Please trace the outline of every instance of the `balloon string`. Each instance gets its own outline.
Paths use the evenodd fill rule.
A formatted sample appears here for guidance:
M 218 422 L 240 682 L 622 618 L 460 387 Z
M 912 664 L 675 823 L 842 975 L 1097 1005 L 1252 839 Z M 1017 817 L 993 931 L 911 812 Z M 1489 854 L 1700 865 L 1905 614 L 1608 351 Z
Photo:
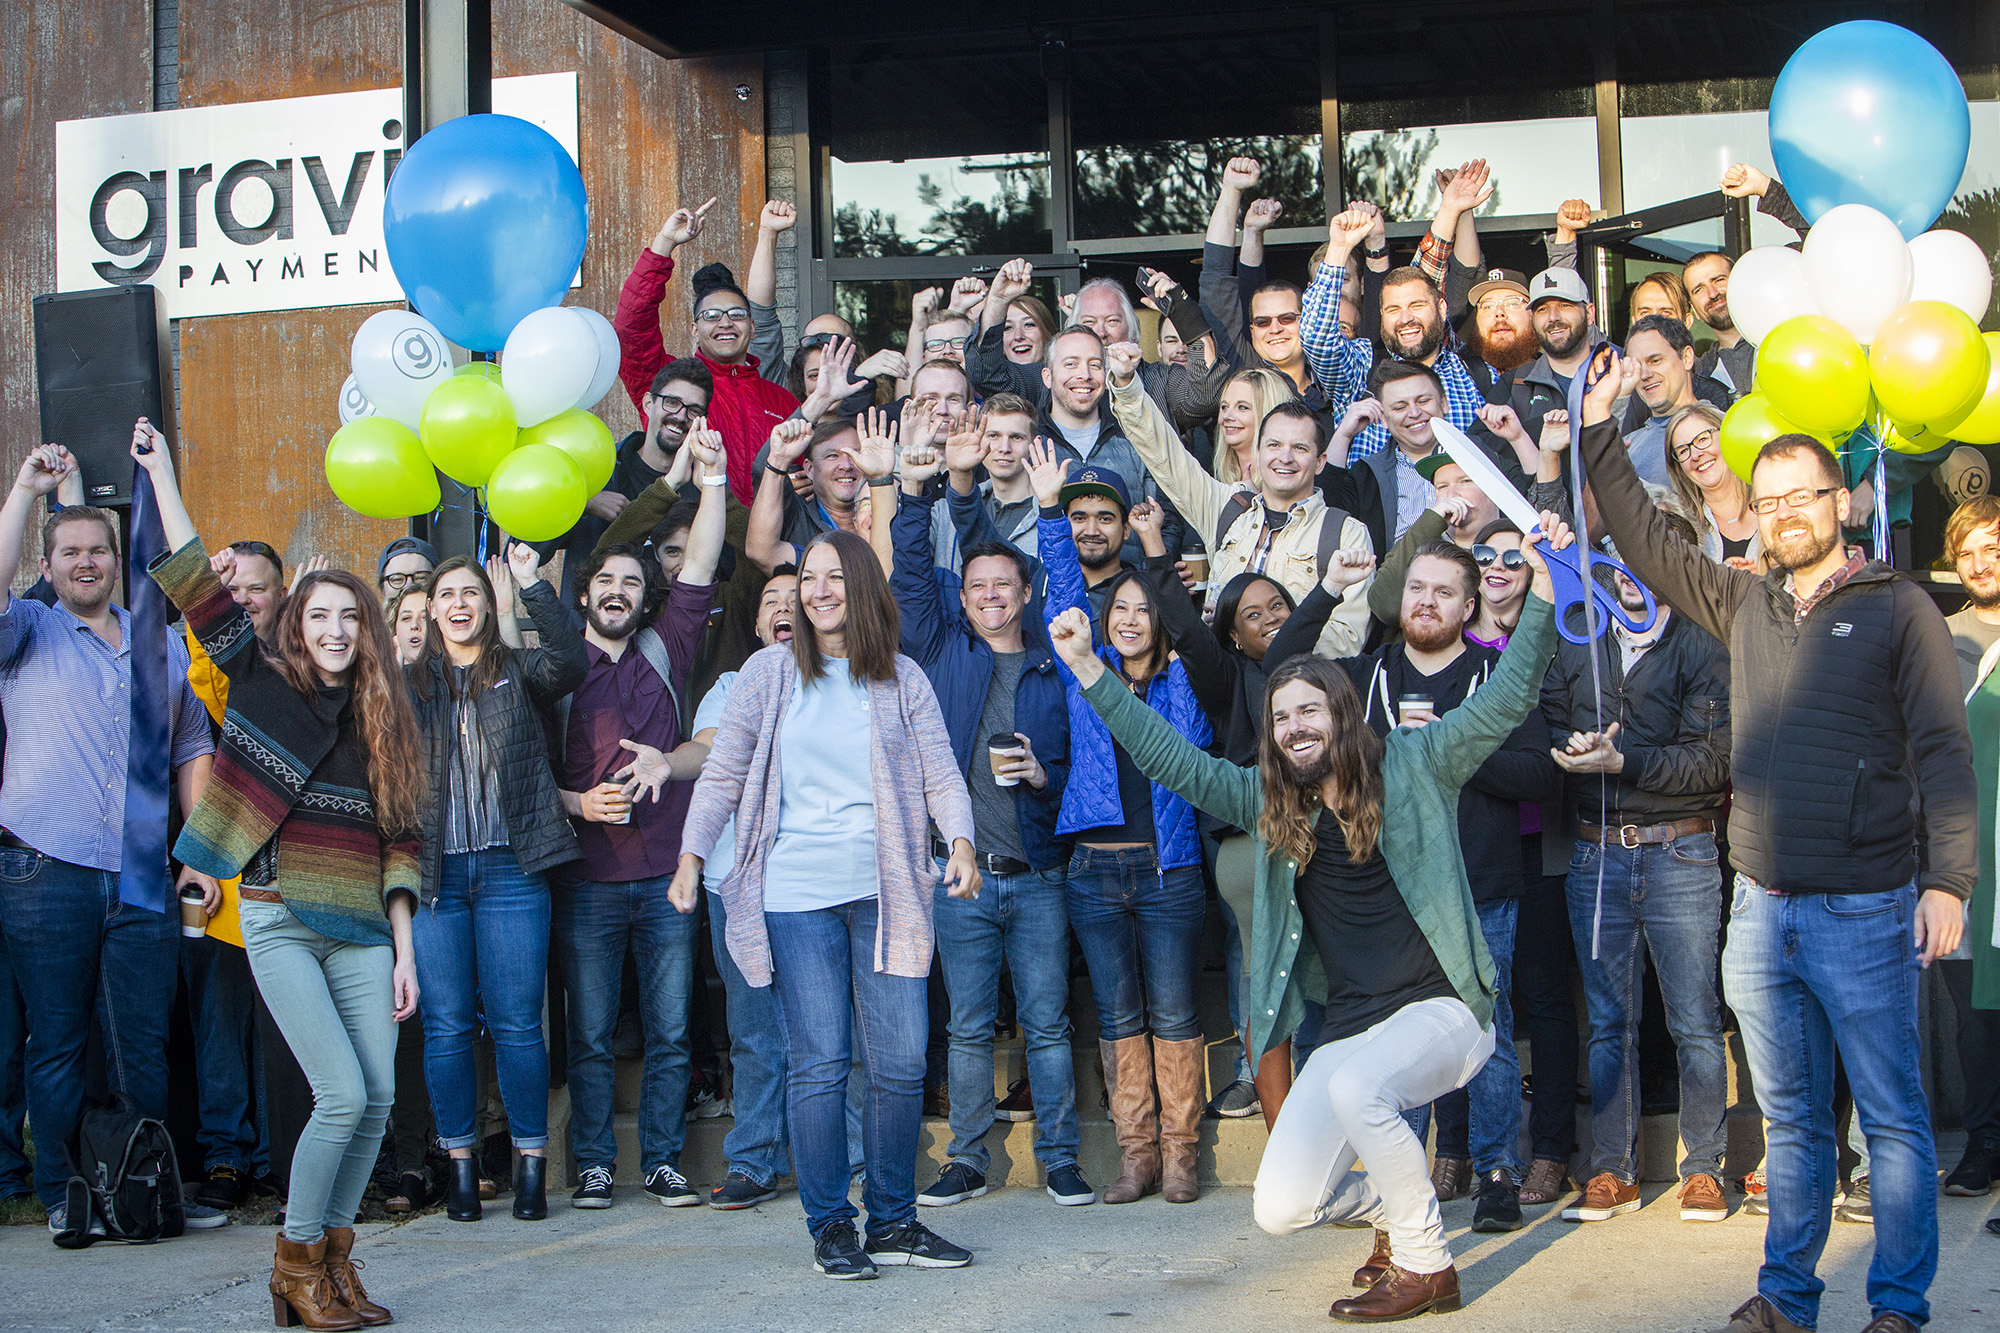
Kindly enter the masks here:
M 1886 563 L 1893 563 L 1890 548 L 1890 521 L 1886 472 L 1887 438 L 1886 430 L 1878 427 L 1878 434 L 1874 467 L 1874 482 L 1875 500 L 1873 514 L 1873 525 L 1876 558 Z

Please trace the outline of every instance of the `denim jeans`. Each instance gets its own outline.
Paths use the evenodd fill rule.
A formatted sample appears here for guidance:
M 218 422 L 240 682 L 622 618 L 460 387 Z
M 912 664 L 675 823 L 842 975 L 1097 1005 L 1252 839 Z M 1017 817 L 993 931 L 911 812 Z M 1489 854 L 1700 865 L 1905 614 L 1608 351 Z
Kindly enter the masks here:
M 474 853 L 444 855 L 436 902 L 416 914 L 413 931 L 424 1027 L 426 1080 L 440 1140 L 446 1149 L 477 1147 L 475 1108 L 478 1082 L 472 1049 L 481 1015 L 493 1038 L 497 1078 L 515 1148 L 538 1149 L 547 1145 L 548 1062 L 542 1027 L 551 918 L 550 892 L 544 876 L 523 871 L 510 847 L 501 846 Z
M 1160 1041 L 1179 1041 L 1201 1036 L 1193 988 L 1206 903 L 1198 866 L 1161 871 L 1155 848 L 1102 849 L 1078 846 L 1066 872 L 1068 914 L 1089 968 L 1097 1008 L 1100 1039 L 1116 1041 L 1149 1032 Z
M 1642 984 L 1648 956 L 1657 972 L 1667 1025 L 1678 1048 L 1680 1103 L 1681 1179 L 1704 1173 L 1720 1181 L 1726 1141 L 1727 1066 L 1720 1005 L 1715 983 L 1721 900 L 1717 845 L 1711 833 L 1633 848 L 1578 841 L 1567 885 L 1568 905 L 1590 1018 L 1589 1063 L 1593 1105 L 1591 1158 L 1584 1178 L 1607 1172 L 1628 1183 L 1636 1179 L 1636 1152 L 1641 1112 L 1638 1049 Z M 1603 890 L 1599 907 L 1600 864 Z
M 1872 1314 L 1897 1312 L 1921 1327 L 1930 1317 L 1926 1293 L 1938 1264 L 1937 1178 L 1928 1104 L 1921 1082 L 1917 992 L 1921 973 L 1913 939 L 1914 883 L 1884 892 L 1840 895 L 1773 895 L 1742 874 L 1737 876 L 1722 964 L 1726 997 L 1738 1017 L 1760 1107 L 1768 1121 L 1769 1219 L 1758 1291 L 1792 1322 L 1813 1329 L 1824 1284 L 1814 1272 L 1828 1237 L 1838 1153 L 1832 1110 L 1836 1037 L 1869 1147 L 1875 1250 L 1866 1280 Z
M 313 1088 L 314 1110 L 292 1154 L 285 1213 L 285 1237 L 305 1245 L 319 1241 L 326 1226 L 351 1227 L 372 1174 L 394 1097 L 393 948 L 388 944 L 360 945 L 334 940 L 307 927 L 282 904 L 243 902 L 240 913 L 245 949 L 261 995 Z
M 268 1167 L 268 1155 L 256 1109 L 255 1011 L 257 990 L 245 949 L 207 936 L 179 939 L 180 976 L 187 991 L 199 1082 L 199 1138 L 205 1170 L 228 1165 L 247 1176 Z
M 733 1123 L 723 1142 L 727 1170 L 738 1172 L 763 1187 L 791 1170 L 785 1108 L 787 1058 L 785 1032 L 772 987 L 751 987 L 730 955 L 726 944 L 727 910 L 719 893 L 705 893 L 713 958 L 724 983 L 732 1078 Z
M 28 1029 L 23 1067 L 27 1115 L 37 1137 L 34 1190 L 45 1207 L 61 1205 L 73 1167 L 68 1148 L 79 1123 L 86 1086 L 85 1056 L 92 1025 L 102 1011 L 110 1075 L 146 1114 L 165 1117 L 166 1024 L 172 1007 L 178 918 L 119 903 L 117 874 L 67 863 L 24 848 L 0 848 L 0 936 L 26 1009 Z
M 977 899 L 951 899 L 941 886 L 935 891 L 934 923 L 950 1004 L 950 1160 L 961 1161 L 985 1175 L 991 1162 L 984 1138 L 995 1122 L 994 1033 L 1003 960 L 1012 980 L 1036 1116 L 1035 1154 L 1045 1171 L 1076 1163 L 1080 1141 L 1068 1016 L 1068 928 L 1062 870 L 986 876 Z
M 1518 1183 L 1524 1171 L 1518 1149 L 1522 1120 L 1520 1065 L 1514 1043 L 1510 991 L 1519 900 L 1503 897 L 1477 904 L 1482 933 L 1496 970 L 1493 1052 L 1468 1084 L 1445 1094 L 1434 1105 L 1438 1123 L 1437 1156 L 1469 1158 L 1479 1174 L 1504 1169 Z M 1412 1126 L 1420 1141 L 1425 1137 L 1432 1106 L 1412 1110 Z
M 1238 1049 L 1233 1076 L 1235 1080 L 1250 1080 L 1253 1075 L 1248 1055 L 1247 1016 L 1250 1006 L 1250 990 L 1244 942 L 1253 911 L 1254 883 L 1257 856 L 1253 835 L 1238 832 L 1218 842 L 1204 835 L 1201 843 L 1217 888 L 1224 938 L 1225 977 L 1229 992 L 1229 1014 L 1232 1030 L 1238 1034 Z
M 863 1197 L 870 1234 L 885 1234 L 913 1218 L 915 1210 L 915 1163 L 921 1114 L 928 1018 L 925 977 L 900 977 L 873 969 L 879 900 L 871 897 L 830 908 L 766 915 L 775 997 L 783 1013 L 789 1048 L 787 1106 L 799 1191 L 809 1231 L 816 1236 L 826 1225 L 858 1216 L 848 1197 L 850 1179 L 846 1119 L 846 1086 L 853 1055 L 865 1055 L 869 1085 L 864 1110 L 866 1177 Z
M 626 882 L 575 881 L 554 895 L 554 940 L 568 992 L 568 1061 L 574 1150 L 578 1167 L 615 1167 L 617 1148 L 613 1122 L 616 1073 L 612 1042 L 618 1022 L 624 959 L 629 946 L 636 960 L 644 1051 L 638 1121 L 641 1168 L 647 1174 L 660 1165 L 677 1167 L 686 1136 L 685 1112 L 690 1073 L 689 1008 L 697 941 L 698 917 L 676 910 L 666 897 L 671 875 Z
M 4 936 L 0 934 L 0 1200 L 29 1192 L 30 1170 L 25 1154 L 24 1128 L 26 1112 L 25 1055 L 27 1028 L 25 1001 L 16 982 Z

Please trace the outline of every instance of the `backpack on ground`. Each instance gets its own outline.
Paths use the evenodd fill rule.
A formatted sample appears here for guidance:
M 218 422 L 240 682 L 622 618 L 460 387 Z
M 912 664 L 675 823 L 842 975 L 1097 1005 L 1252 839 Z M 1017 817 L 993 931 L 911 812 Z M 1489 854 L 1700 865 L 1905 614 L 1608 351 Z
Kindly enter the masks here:
M 127 1096 L 118 1093 L 109 1104 L 88 1104 L 81 1117 L 73 1156 L 80 1174 L 68 1181 L 65 1231 L 55 1239 L 63 1248 L 83 1248 L 101 1237 L 131 1243 L 147 1243 L 181 1235 L 185 1228 L 185 1208 L 174 1144 L 163 1122 L 139 1114 Z

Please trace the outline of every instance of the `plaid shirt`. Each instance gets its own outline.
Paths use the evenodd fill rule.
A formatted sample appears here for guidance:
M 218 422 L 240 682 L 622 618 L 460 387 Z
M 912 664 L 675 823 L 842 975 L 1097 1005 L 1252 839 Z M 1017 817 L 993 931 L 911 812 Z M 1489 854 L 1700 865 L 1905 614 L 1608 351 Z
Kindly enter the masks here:
M 1323 386 L 1334 412 L 1344 414 L 1356 400 L 1367 395 L 1367 377 L 1376 357 L 1375 343 L 1367 337 L 1343 338 L 1338 327 L 1339 299 L 1347 274 L 1344 266 L 1323 263 L 1305 295 L 1298 329 L 1305 356 L 1317 382 Z M 1440 350 L 1432 366 L 1443 385 L 1446 401 L 1445 419 L 1467 431 L 1477 422 L 1476 411 L 1486 402 L 1455 347 L 1447 345 Z M 1392 443 L 1386 424 L 1372 423 L 1358 433 L 1349 451 L 1350 463 L 1380 453 Z
M 1867 561 L 1865 553 L 1860 547 L 1847 547 L 1847 562 L 1831 575 L 1808 597 L 1801 597 L 1798 593 L 1793 573 L 1786 576 L 1786 588 L 1793 594 L 1795 605 L 1795 625 L 1801 624 L 1814 606 L 1861 571 Z

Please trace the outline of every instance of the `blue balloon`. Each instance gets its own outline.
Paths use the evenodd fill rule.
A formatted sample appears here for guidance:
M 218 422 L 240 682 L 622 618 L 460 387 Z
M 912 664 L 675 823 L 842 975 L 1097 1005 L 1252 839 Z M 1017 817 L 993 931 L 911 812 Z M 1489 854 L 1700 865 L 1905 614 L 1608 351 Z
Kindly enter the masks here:
M 1787 62 L 1774 87 L 1769 110 L 1769 134 L 1774 162 L 1788 192 L 1810 222 L 1841 203 L 1869 205 L 1893 219 L 1907 240 L 1927 230 L 1949 203 L 1964 173 L 1970 141 L 1970 114 L 1963 86 L 1946 59 L 1924 39 L 1900 25 L 1872 20 L 1840 22 L 1807 40 Z
M 414 308 L 454 342 L 475 351 L 499 351 L 516 323 L 532 311 L 560 303 L 583 257 L 587 232 L 587 205 L 581 174 L 562 144 L 536 125 L 508 115 L 482 114 L 451 119 L 422 136 L 402 157 L 390 181 L 384 205 L 385 242 L 391 266 Z

